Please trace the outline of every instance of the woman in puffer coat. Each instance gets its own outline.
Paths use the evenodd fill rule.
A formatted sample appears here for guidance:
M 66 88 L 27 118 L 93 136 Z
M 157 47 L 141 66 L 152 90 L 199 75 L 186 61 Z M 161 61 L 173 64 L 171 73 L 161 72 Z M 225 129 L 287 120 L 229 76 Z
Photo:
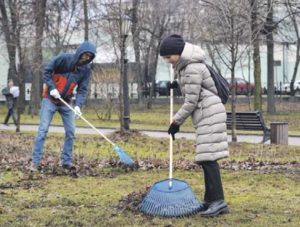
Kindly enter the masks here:
M 229 154 L 228 147 L 226 127 L 226 113 L 225 108 L 217 94 L 217 90 L 213 80 L 204 62 L 205 58 L 203 50 L 198 46 L 185 42 L 181 36 L 177 35 L 171 35 L 162 40 L 160 47 L 160 54 L 166 62 L 172 64 L 184 98 L 184 103 L 178 111 L 173 117 L 173 121 L 168 130 L 175 140 L 175 134 L 186 119 L 191 115 L 193 124 L 196 130 L 196 155 L 195 159 L 198 164 L 202 166 L 204 173 L 205 186 L 204 207 L 200 214 L 203 216 L 214 216 L 230 212 L 224 200 L 224 196 L 219 167 L 217 160 L 228 157 Z M 178 87 L 177 81 L 173 81 L 170 86 L 171 89 Z

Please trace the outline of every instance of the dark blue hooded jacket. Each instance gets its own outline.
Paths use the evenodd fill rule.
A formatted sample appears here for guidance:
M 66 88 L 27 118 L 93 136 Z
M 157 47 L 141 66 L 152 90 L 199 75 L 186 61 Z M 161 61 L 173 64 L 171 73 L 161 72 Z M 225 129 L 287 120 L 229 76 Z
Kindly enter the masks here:
M 91 74 L 91 66 L 90 62 L 84 65 L 79 65 L 79 60 L 82 54 L 88 52 L 92 54 L 93 56 L 91 60 L 95 57 L 96 51 L 96 47 L 91 43 L 85 40 L 80 46 L 77 50 L 75 54 L 68 53 L 64 53 L 60 54 L 55 57 L 45 66 L 43 76 L 44 85 L 43 92 L 43 97 L 51 99 L 55 104 L 60 105 L 59 100 L 55 99 L 50 96 L 50 91 L 54 89 L 58 90 L 61 96 L 65 101 L 70 102 L 73 94 L 73 89 L 77 86 L 76 92 L 77 90 L 75 105 L 81 107 L 85 100 L 88 88 L 88 86 Z

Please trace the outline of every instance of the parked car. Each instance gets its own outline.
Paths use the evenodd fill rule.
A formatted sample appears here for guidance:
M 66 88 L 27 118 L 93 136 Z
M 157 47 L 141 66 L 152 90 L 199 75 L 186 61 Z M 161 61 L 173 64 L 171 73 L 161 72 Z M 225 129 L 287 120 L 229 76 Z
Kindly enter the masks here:
M 284 86 L 283 87 L 282 89 L 284 93 L 289 94 L 290 94 L 291 90 L 290 89 L 290 83 L 286 83 L 282 85 Z M 296 91 L 300 91 L 300 80 L 296 80 L 294 83 L 294 90 Z
M 156 84 L 155 88 L 156 96 L 169 96 L 170 94 L 170 92 L 168 88 L 170 84 L 170 81 L 168 80 L 165 80 L 161 81 L 157 81 Z M 174 95 L 176 96 L 180 96 L 182 95 L 181 92 L 180 88 L 176 88 L 175 90 L 174 88 Z
M 254 83 L 250 83 L 246 80 L 242 78 L 235 78 L 236 88 L 236 94 L 239 95 L 247 95 L 250 91 L 250 95 L 254 95 L 255 85 Z M 231 78 L 226 78 L 227 81 L 229 85 L 230 91 L 232 87 L 231 81 Z

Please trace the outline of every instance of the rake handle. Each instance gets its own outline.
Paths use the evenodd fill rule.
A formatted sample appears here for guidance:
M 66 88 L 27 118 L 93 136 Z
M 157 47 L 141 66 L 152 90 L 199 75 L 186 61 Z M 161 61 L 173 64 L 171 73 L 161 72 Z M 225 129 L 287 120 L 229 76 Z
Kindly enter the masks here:
M 114 146 L 116 145 L 109 139 L 100 131 L 87 120 L 81 115 L 78 116 L 84 121 L 93 129 L 99 134 L 107 141 Z M 61 98 L 57 98 L 65 105 L 75 113 L 76 113 L 75 109 L 65 101 Z
M 169 142 L 169 162 L 169 188 L 172 188 L 173 169 L 173 139 L 171 134 L 170 133 Z M 173 115 L 173 89 L 170 89 L 170 124 L 172 123 Z M 172 65 L 170 64 L 169 70 L 170 78 L 170 82 L 171 84 L 174 78 Z

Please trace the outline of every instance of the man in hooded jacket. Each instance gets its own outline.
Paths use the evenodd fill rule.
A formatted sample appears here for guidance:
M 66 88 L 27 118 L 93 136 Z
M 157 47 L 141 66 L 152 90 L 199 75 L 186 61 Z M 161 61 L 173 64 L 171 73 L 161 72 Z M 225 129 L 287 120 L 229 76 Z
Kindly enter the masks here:
M 71 53 L 62 53 L 53 58 L 44 68 L 43 77 L 44 85 L 43 90 L 40 114 L 40 123 L 33 150 L 32 162 L 29 168 L 32 171 L 36 171 L 41 169 L 41 161 L 43 157 L 43 150 L 44 144 L 53 115 L 57 112 L 61 115 L 65 131 L 65 136 L 64 145 L 61 156 L 62 166 L 64 168 L 70 170 L 75 168 L 72 162 L 73 144 L 75 137 L 75 122 L 74 117 L 77 117 L 81 115 L 81 108 L 85 101 L 91 74 L 91 66 L 90 62 L 94 59 L 96 51 L 96 46 L 87 40 L 80 45 L 75 54 Z M 68 103 L 71 103 L 73 91 L 76 86 L 76 99 L 74 104 L 75 116 L 73 111 L 71 110 L 58 99 L 61 98 Z
M 185 42 L 181 36 L 175 34 L 167 37 L 161 41 L 160 48 L 160 54 L 166 62 L 172 64 L 175 72 L 175 76 L 178 80 L 173 81 L 170 85 L 171 90 L 180 86 L 184 99 L 184 103 L 173 117 L 173 122 L 169 127 L 168 132 L 175 140 L 175 135 L 179 130 L 184 121 L 190 116 L 192 117 L 192 123 L 196 130 L 196 153 L 195 160 L 204 170 L 205 191 L 204 200 L 204 206 L 201 212 L 201 216 L 214 216 L 229 212 L 227 205 L 224 200 L 224 196 L 219 166 L 216 161 L 229 156 L 226 126 L 226 113 L 224 105 L 222 103 L 213 80 L 204 62 L 205 58 L 204 51 L 198 46 Z

